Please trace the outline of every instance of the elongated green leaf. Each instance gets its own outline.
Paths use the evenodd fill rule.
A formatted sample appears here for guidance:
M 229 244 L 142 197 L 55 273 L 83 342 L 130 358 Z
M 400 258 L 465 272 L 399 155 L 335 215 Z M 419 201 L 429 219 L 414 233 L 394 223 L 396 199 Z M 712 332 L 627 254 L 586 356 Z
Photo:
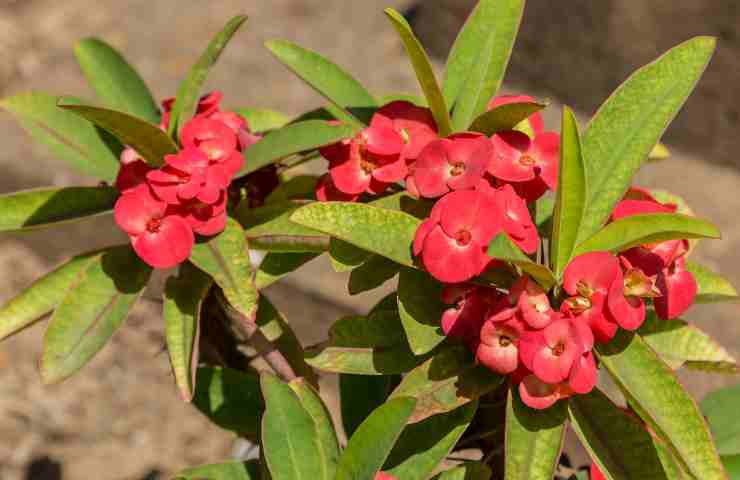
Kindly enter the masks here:
M 320 232 L 300 225 L 290 221 L 291 213 L 307 203 L 303 201 L 286 201 L 255 208 L 249 208 L 248 202 L 241 202 L 235 213 L 235 217 L 242 225 L 252 247 L 256 249 L 263 249 L 271 251 L 293 251 L 297 252 L 314 251 L 326 251 L 328 239 Z
M 112 134 L 124 144 L 129 146 L 136 150 L 147 163 L 156 167 L 163 165 L 165 155 L 177 153 L 177 146 L 173 140 L 156 125 L 123 112 L 84 105 L 71 105 L 63 102 L 59 107 L 78 115 Z
M 339 461 L 337 471 L 336 480 L 374 480 L 376 473 L 380 470 L 405 426 L 407 421 L 413 410 L 416 403 L 414 399 L 401 397 L 389 401 L 374 411 L 359 427 L 355 433 L 350 439 Z
M 23 231 L 37 228 L 55 226 L 60 224 L 111 211 L 118 196 L 117 190 L 111 187 L 76 187 L 58 188 L 48 187 L 16 192 L 0 195 L 0 231 Z
M 488 137 L 498 132 L 517 129 L 517 127 L 529 117 L 535 113 L 545 108 L 547 105 L 543 103 L 529 102 L 519 102 L 500 105 L 482 114 L 475 119 L 470 127 L 471 131 L 483 133 Z
M 248 123 L 250 130 L 255 133 L 259 133 L 283 127 L 290 121 L 290 117 L 280 112 L 267 109 L 249 108 L 237 108 L 232 110 L 234 111 L 245 119 Z
M 278 60 L 320 94 L 326 98 L 341 110 L 343 120 L 360 124 L 369 122 L 372 110 L 378 106 L 372 95 L 354 78 L 338 66 L 315 52 L 284 40 L 275 40 L 266 42 L 266 46 Z
M 142 262 L 135 254 L 129 245 L 106 249 L 91 260 L 57 308 L 53 315 L 46 332 L 41 363 L 41 376 L 45 383 L 54 383 L 65 379 L 73 374 L 88 362 L 104 346 L 124 320 L 145 287 L 151 273 L 151 268 Z
M 356 132 L 356 127 L 346 124 L 333 125 L 321 120 L 308 120 L 296 123 L 292 123 L 267 134 L 259 141 L 245 151 L 245 164 L 236 176 L 248 174 L 288 156 L 302 152 L 316 149 L 353 136 Z
M 252 270 L 245 233 L 241 226 L 234 220 L 229 217 L 225 230 L 218 235 L 206 241 L 196 244 L 191 252 L 190 261 L 196 266 L 211 276 L 223 291 L 229 303 L 249 319 L 253 319 L 257 308 L 259 294 L 254 285 L 252 277 Z
M 262 420 L 262 447 L 273 480 L 331 480 L 333 471 L 322 456 L 317 454 L 322 448 L 321 439 L 314 419 L 302 404 L 298 396 L 289 385 L 279 380 L 273 375 L 263 371 L 260 381 L 266 406 L 266 410 Z
M 264 335 L 277 349 L 281 351 L 296 374 L 297 375 L 306 379 L 315 387 L 318 383 L 318 379 L 312 368 L 304 361 L 304 351 L 300 342 L 285 318 L 275 307 L 269 300 L 265 294 L 260 295 L 258 311 L 255 321 Z
M 685 469 L 698 478 L 710 480 L 725 478 L 720 462 L 705 422 L 693 400 L 682 387 L 671 370 L 639 336 L 620 329 L 617 335 L 609 344 L 596 346 L 602 364 L 640 415 L 666 443 Z
M 457 467 L 446 471 L 434 477 L 434 480 L 490 480 L 492 475 L 491 469 L 486 464 L 475 462 L 469 462 Z
M 340 454 L 339 445 L 330 414 L 328 410 L 320 398 L 317 392 L 302 378 L 298 378 L 289 383 L 290 388 L 296 393 L 304 409 L 307 411 L 314 421 L 317 434 L 319 448 L 315 453 L 320 459 L 325 468 L 326 472 L 323 478 L 329 480 L 333 480 L 336 469 L 336 465 Z
M 436 78 L 431 64 L 426 52 L 404 17 L 398 12 L 391 8 L 386 8 L 385 13 L 400 36 L 406 51 L 415 71 L 418 80 L 436 122 L 440 136 L 447 137 L 452 131 L 449 109 Z
M 360 266 L 356 268 L 351 272 L 348 284 L 348 290 L 350 295 L 355 295 L 376 289 L 380 287 L 397 275 L 402 267 L 396 263 L 377 255 L 372 255 L 367 261 Z
M 710 303 L 726 301 L 738 301 L 738 294 L 736 290 L 729 281 L 720 275 L 703 266 L 693 262 L 686 262 L 686 268 L 691 272 L 695 279 L 698 287 L 697 294 L 695 298 L 695 303 Z
M 487 104 L 500 88 L 514 44 L 524 9 L 525 0 L 481 0 L 471 14 L 453 46 L 448 59 L 444 84 L 444 96 L 449 106 L 454 103 L 453 126 L 457 131 L 465 131 L 476 117 L 486 111 Z
M 172 107 L 167 134 L 172 137 L 179 138 L 179 133 L 186 122 L 193 117 L 201 91 L 203 85 L 210 70 L 217 61 L 231 39 L 247 19 L 247 16 L 240 15 L 232 18 L 225 26 L 211 41 L 206 49 L 191 68 L 187 76 L 178 87 L 176 99 Z
M 576 255 L 597 251 L 611 251 L 617 253 L 638 245 L 660 242 L 675 239 L 706 238 L 720 238 L 720 232 L 715 226 L 704 220 L 685 215 L 656 213 L 635 215 L 619 219 L 609 224 L 582 243 L 577 246 Z
M 403 267 L 399 276 L 398 299 L 398 309 L 411 350 L 418 355 L 427 353 L 437 346 L 446 338 L 441 327 L 441 320 L 443 312 L 448 308 L 441 300 L 441 295 L 444 285 L 423 271 Z
M 88 267 L 90 263 L 96 260 L 101 252 L 91 252 L 74 257 L 36 281 L 15 297 L 11 299 L 0 308 L 0 340 L 4 339 L 30 325 L 52 310 L 64 299 L 69 288 L 75 284 L 80 276 Z
M 733 455 L 729 456 L 724 456 L 720 457 L 723 465 L 727 473 L 729 480 L 740 480 L 740 455 Z
M 254 282 L 257 289 L 260 290 L 274 283 L 285 276 L 291 273 L 315 258 L 320 255 L 315 253 L 283 252 L 270 252 L 265 256 L 255 274 Z
M 397 311 L 382 310 L 373 313 L 366 317 L 355 316 L 340 319 L 330 329 L 328 342 L 307 350 L 306 359 L 308 364 L 320 370 L 328 372 L 368 375 L 387 375 L 404 373 L 426 360 L 431 355 L 415 356 L 409 349 L 408 344 L 404 337 L 404 332 Z
M 393 376 L 379 376 L 339 374 L 339 389 L 341 404 L 341 413 L 344 430 L 347 437 L 351 437 L 362 422 L 369 416 L 372 411 L 384 403 L 388 396 L 392 386 Z
M 240 436 L 255 440 L 259 437 L 260 422 L 264 409 L 264 402 L 260 391 L 259 378 L 255 373 L 245 372 L 223 367 L 200 366 L 197 370 L 197 376 L 198 380 L 192 402 L 194 406 L 212 422 L 222 428 L 233 432 Z
M 159 110 L 156 102 L 152 94 L 139 74 L 125 59 L 117 50 L 99 38 L 88 38 L 80 41 L 75 45 L 75 53 L 80 66 L 88 81 L 104 104 L 112 109 L 128 113 L 142 119 L 155 124 L 159 122 Z
M 520 250 L 509 238 L 506 234 L 502 233 L 496 236 L 489 245 L 488 254 L 494 258 L 511 263 L 519 268 L 524 272 L 528 274 L 542 286 L 547 291 L 557 283 L 553 274 L 546 266 L 535 263 Z
M 292 200 L 315 200 L 315 192 L 319 179 L 317 175 L 299 175 L 284 180 L 265 198 L 265 204 L 277 203 Z
M 383 470 L 399 479 L 410 480 L 426 480 L 450 452 L 468 427 L 477 409 L 477 402 L 473 402 L 462 407 L 446 413 L 430 417 L 420 422 L 406 427 L 399 438 L 384 465 Z
M 187 469 L 182 471 L 175 476 L 173 480 L 260 480 L 259 464 L 255 461 L 245 462 L 232 461 L 224 463 L 204 465 Z
M 609 480 L 628 480 L 640 478 L 648 479 L 682 479 L 681 473 L 664 444 L 652 436 L 641 422 L 618 407 L 598 389 L 594 389 L 590 394 L 573 396 L 568 403 L 569 416 L 573 429 L 592 458 Z
M 548 480 L 552 479 L 560 456 L 565 430 L 567 414 L 564 402 L 559 402 L 546 410 L 535 410 L 528 407 L 523 403 L 516 388 L 510 390 L 506 413 L 505 480 Z
M 740 422 L 738 421 L 737 410 L 740 399 L 740 385 L 736 385 L 717 390 L 708 394 L 701 402 L 701 409 L 707 420 L 719 453 L 724 456 L 729 455 L 740 455 Z
M 462 346 L 456 345 L 441 350 L 434 356 L 408 373 L 391 395 L 391 398 L 402 396 L 417 398 L 416 409 L 409 420 L 413 423 L 421 421 L 431 416 L 454 410 L 475 400 L 502 384 L 504 378 L 481 366 L 477 366 L 469 351 Z
M 478 87 L 481 102 L 487 102 L 496 94 L 504 75 L 521 20 L 525 0 L 481 0 L 466 21 L 455 41 L 448 56 L 443 85 L 444 97 L 449 106 L 463 101 L 465 88 L 476 87 L 470 83 L 471 72 L 481 64 L 485 64 L 485 83 Z M 492 48 L 483 51 L 485 58 L 481 58 L 481 47 L 488 42 L 491 37 Z
M 716 341 L 697 327 L 680 319 L 670 320 L 663 320 L 658 318 L 654 311 L 648 309 L 645 321 L 638 331 L 646 343 L 670 366 L 677 368 L 683 365 L 706 370 L 726 371 L 737 367 L 736 360 Z
M 28 92 L 0 100 L 0 107 L 14 115 L 24 129 L 36 140 L 48 146 L 52 152 L 66 162 L 78 172 L 111 182 L 116 178 L 119 166 L 119 156 L 123 148 L 116 139 L 73 113 L 58 108 L 59 97 L 40 92 Z M 74 101 L 70 97 L 64 97 L 67 103 Z M 80 99 L 75 99 L 76 103 L 83 103 Z
M 629 187 L 631 180 L 691 92 L 707 65 L 715 47 L 715 39 L 710 37 L 697 37 L 674 48 L 652 63 L 638 70 L 619 87 L 600 108 L 591 121 L 582 138 L 582 152 L 586 167 L 589 198 L 578 240 L 582 242 L 596 233 L 607 220 L 613 208 Z
M 354 245 L 333 237 L 330 239 L 328 251 L 333 269 L 339 273 L 349 271 L 360 266 L 374 255 L 372 253 L 354 246 Z
M 550 262 L 552 266 L 554 275 L 559 278 L 572 257 L 587 198 L 587 188 L 577 123 L 572 111 L 568 107 L 564 107 L 562 119 L 560 156 L 558 182 L 555 207 L 553 217 L 553 227 L 551 239 L 551 250 Z
M 291 215 L 291 220 L 302 225 L 315 229 L 369 251 L 390 259 L 402 265 L 414 266 L 411 248 L 416 231 L 421 222 L 416 218 L 403 212 L 384 209 L 365 204 L 342 202 L 315 202 L 299 209 Z
M 165 334 L 170 361 L 181 396 L 187 402 L 191 401 L 194 393 L 198 360 L 198 342 L 200 329 L 201 311 L 202 303 L 213 282 L 210 277 L 188 263 L 184 263 L 180 268 L 179 276 L 167 278 L 164 294 L 163 313 L 165 324 Z
M 535 207 L 536 211 L 534 221 L 537 227 L 539 235 L 542 237 L 548 238 L 552 235 L 554 209 L 555 205 L 555 200 L 552 195 L 546 195 L 537 200 Z

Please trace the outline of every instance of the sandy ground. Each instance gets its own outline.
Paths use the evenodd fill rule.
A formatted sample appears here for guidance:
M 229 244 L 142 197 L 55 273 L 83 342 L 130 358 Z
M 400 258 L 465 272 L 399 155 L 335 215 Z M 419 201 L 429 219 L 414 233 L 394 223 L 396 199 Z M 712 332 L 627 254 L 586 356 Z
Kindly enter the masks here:
M 383 6 L 407 7 L 408 1 L 285 0 L 217 0 L 206 2 L 191 0 L 67 0 L 22 0 L 0 2 L 0 88 L 2 95 L 33 89 L 92 97 L 75 62 L 71 48 L 77 38 L 96 34 L 122 49 L 145 76 L 158 96 L 172 95 L 179 80 L 210 37 L 230 15 L 244 12 L 251 16 L 247 27 L 234 41 L 211 76 L 209 85 L 223 89 L 229 105 L 268 107 L 292 113 L 320 105 L 321 99 L 273 60 L 261 45 L 268 38 L 287 38 L 320 51 L 346 67 L 375 92 L 395 92 L 417 88 L 398 41 L 381 12 Z M 163 347 L 162 324 L 157 301 L 144 300 L 111 343 L 79 375 L 56 387 L 42 387 L 35 369 L 44 326 L 36 326 L 0 344 L 0 478 L 9 480 L 110 479 L 153 479 L 189 465 L 226 458 L 231 452 L 233 437 L 208 423 L 198 412 L 178 400 Z M 724 232 L 723 240 L 701 244 L 696 255 L 740 284 L 740 228 L 734 218 L 740 209 L 740 175 L 734 170 L 720 168 L 679 152 L 668 162 L 647 167 L 640 175 L 642 185 L 664 187 L 684 196 L 699 215 L 714 219 Z M 27 235 L 0 236 L 0 302 L 11 297 L 39 275 L 72 254 L 122 239 L 108 219 Z M 267 292 L 299 332 L 306 345 L 322 339 L 326 327 L 342 314 L 367 308 L 379 293 L 347 297 L 344 277 L 332 273 L 325 262 L 316 262 Z M 0 192 L 45 185 L 93 184 L 94 180 L 80 177 L 52 158 L 43 148 L 33 145 L 6 114 L 0 117 Z M 736 304 L 696 308 L 687 317 L 723 340 L 732 353 L 740 355 L 740 333 Z M 685 374 L 681 378 L 697 396 L 735 379 L 701 374 Z M 548 125 L 556 129 L 558 113 L 555 107 L 549 112 Z M 526 90 L 536 93 L 539 86 L 530 84 Z

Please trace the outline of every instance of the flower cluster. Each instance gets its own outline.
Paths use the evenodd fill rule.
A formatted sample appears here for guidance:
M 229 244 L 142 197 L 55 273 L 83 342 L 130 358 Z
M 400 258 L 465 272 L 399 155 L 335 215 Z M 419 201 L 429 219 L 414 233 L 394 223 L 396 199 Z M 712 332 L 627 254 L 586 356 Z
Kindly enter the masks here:
M 157 169 L 150 167 L 131 147 L 123 151 L 116 186 L 121 195 L 115 206 L 115 218 L 117 225 L 128 234 L 134 250 L 147 263 L 156 268 L 167 268 L 175 266 L 188 258 L 195 240 L 195 234 L 209 236 L 221 232 L 226 225 L 227 188 L 243 164 L 243 151 L 260 138 L 251 133 L 245 119 L 234 113 L 220 110 L 221 92 L 215 91 L 201 98 L 195 116 L 183 126 L 180 137 L 182 149 L 175 154 L 165 156 L 163 166 Z M 167 130 L 174 98 L 163 101 L 162 130 Z

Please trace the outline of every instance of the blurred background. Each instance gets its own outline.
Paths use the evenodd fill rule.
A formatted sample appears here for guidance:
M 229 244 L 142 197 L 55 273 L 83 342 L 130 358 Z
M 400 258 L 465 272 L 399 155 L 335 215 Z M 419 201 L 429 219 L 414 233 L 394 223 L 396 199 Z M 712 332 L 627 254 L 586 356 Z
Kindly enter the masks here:
M 93 98 L 73 57 L 72 46 L 79 38 L 98 35 L 124 52 L 160 98 L 173 95 L 181 78 L 215 32 L 232 14 L 245 13 L 251 17 L 209 77 L 209 86 L 223 90 L 226 106 L 266 107 L 293 114 L 321 105 L 323 100 L 271 58 L 261 44 L 267 39 L 286 38 L 318 51 L 345 67 L 375 93 L 418 90 L 398 39 L 381 12 L 388 5 L 406 12 L 439 66 L 474 0 L 208 0 L 0 0 L 0 96 L 34 89 Z M 740 5 L 731 0 L 569 0 L 557 2 L 529 0 L 504 89 L 553 101 L 546 115 L 547 127 L 558 130 L 561 101 L 578 109 L 584 121 L 633 69 L 651 60 L 671 46 L 700 33 L 719 37 L 719 49 L 701 84 L 664 139 L 674 153 L 671 159 L 646 167 L 637 180 L 643 186 L 664 188 L 685 197 L 698 215 L 714 220 L 723 231 L 724 240 L 701 243 L 695 256 L 740 285 L 740 226 L 736 220 L 740 208 L 739 125 L 740 119 Z M 57 387 L 43 387 L 35 370 L 43 333 L 42 323 L 0 344 L 0 478 L 4 480 L 50 480 L 91 478 L 131 480 L 164 478 L 186 466 L 226 459 L 232 452 L 233 437 L 208 423 L 199 413 L 178 399 L 165 352 L 157 288 L 153 288 L 107 347 L 81 373 Z M 109 219 L 103 218 L 81 224 L 32 234 L 0 236 L 0 302 L 9 298 L 69 255 L 123 240 Z M 326 261 L 310 264 L 282 284 L 270 288 L 267 294 L 282 309 L 306 345 L 323 340 L 327 326 L 344 314 L 367 309 L 382 293 L 347 296 L 346 277 L 332 272 Z M 34 145 L 6 113 L 0 116 L 0 193 L 43 185 L 94 184 L 94 179 L 78 177 L 41 147 Z M 740 322 L 738 305 L 698 306 L 685 316 L 716 336 L 734 355 L 740 354 Z M 734 377 L 682 372 L 680 378 L 698 398 L 720 386 L 737 382 Z M 332 396 L 333 378 L 325 378 L 326 391 Z

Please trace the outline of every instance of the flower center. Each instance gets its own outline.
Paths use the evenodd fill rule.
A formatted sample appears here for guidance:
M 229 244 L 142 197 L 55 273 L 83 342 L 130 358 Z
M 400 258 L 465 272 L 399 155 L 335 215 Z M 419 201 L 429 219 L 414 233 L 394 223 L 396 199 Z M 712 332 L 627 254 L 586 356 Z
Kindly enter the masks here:
M 161 225 L 161 218 L 152 218 L 147 222 L 146 227 L 147 231 L 154 233 L 158 232 Z
M 456 233 L 454 238 L 458 245 L 461 246 L 465 246 L 469 244 L 472 238 L 472 236 L 470 232 L 466 230 L 461 230 Z
M 190 182 L 191 178 L 190 174 L 186 173 L 184 173 L 179 175 L 179 184 L 186 184 Z
M 536 163 L 536 159 L 528 154 L 524 154 L 520 156 L 519 161 L 522 165 L 529 166 L 534 166 Z
M 453 176 L 457 176 L 461 175 L 465 172 L 466 168 L 465 164 L 461 162 L 459 162 L 451 165 L 452 169 L 451 167 L 450 174 Z
M 583 297 L 589 298 L 593 295 L 594 291 L 592 287 L 582 280 L 579 280 L 576 285 L 576 289 L 578 294 Z
M 499 345 L 502 347 L 506 347 L 510 346 L 513 342 L 513 340 L 509 337 L 505 335 L 501 335 L 499 338 Z
M 410 141 L 410 136 L 406 128 L 403 129 L 399 129 L 401 130 L 398 132 L 402 138 L 404 144 L 408 144 Z
M 366 159 L 367 158 L 362 158 L 360 161 L 360 167 L 365 174 L 370 175 L 376 167 L 376 166 L 373 162 Z
M 576 296 L 566 299 L 565 301 L 572 312 L 577 315 L 582 313 L 592 307 L 591 299 L 581 296 Z
M 556 344 L 552 349 L 552 354 L 555 356 L 559 356 L 563 354 L 565 350 L 565 346 L 563 342 L 561 341 Z

